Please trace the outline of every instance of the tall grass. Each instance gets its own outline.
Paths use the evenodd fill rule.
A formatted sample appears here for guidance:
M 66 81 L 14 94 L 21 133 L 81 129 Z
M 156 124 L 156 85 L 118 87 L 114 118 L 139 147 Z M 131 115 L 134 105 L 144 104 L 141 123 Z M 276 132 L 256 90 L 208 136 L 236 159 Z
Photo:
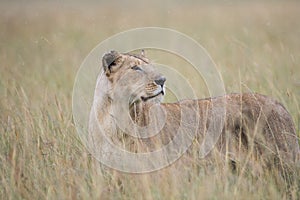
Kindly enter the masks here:
M 300 116 L 300 22 L 300 4 L 295 1 L 280 2 L 274 1 L 247 3 L 197 3 L 193 1 L 172 3 L 168 1 L 164 4 L 154 1 L 144 4 L 127 1 L 122 4 L 104 2 L 88 4 L 77 3 L 73 4 L 53 3 L 26 3 L 21 1 L 16 3 L 0 2 L 0 169 L 0 199 L 7 199 L 136 199 L 275 199 L 300 198 L 299 189 L 300 179 L 297 171 L 292 174 L 293 180 L 288 183 L 275 172 L 271 172 L 260 175 L 248 173 L 236 174 L 216 161 L 211 168 L 202 168 L 192 160 L 180 169 L 171 166 L 158 172 L 141 175 L 106 173 L 85 148 L 76 133 L 72 119 L 71 100 L 73 84 L 76 72 L 84 58 L 94 46 L 111 35 L 130 28 L 145 26 L 161 26 L 176 29 L 191 36 L 206 48 L 218 66 L 228 93 L 253 91 L 269 95 L 281 101 L 291 113 L 299 136 Z M 205 87 L 199 83 L 199 91 L 203 90 L 203 97 L 207 95 Z M 152 55 L 157 62 L 167 59 Z

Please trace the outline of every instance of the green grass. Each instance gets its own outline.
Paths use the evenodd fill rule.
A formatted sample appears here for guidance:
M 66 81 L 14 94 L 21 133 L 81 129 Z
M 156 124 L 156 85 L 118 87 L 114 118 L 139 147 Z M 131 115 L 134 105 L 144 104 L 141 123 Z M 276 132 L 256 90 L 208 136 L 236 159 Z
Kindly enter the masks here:
M 20 2 L 16 3 L 0 2 L 0 165 L 0 199 L 132 199 L 136 198 L 153 199 L 300 199 L 300 179 L 295 171 L 294 180 L 289 184 L 275 172 L 258 175 L 252 173 L 236 174 L 214 162 L 212 169 L 198 167 L 191 162 L 179 169 L 173 167 L 149 174 L 141 175 L 103 173 L 99 164 L 84 147 L 76 132 L 72 117 L 72 88 L 76 73 L 81 63 L 90 50 L 100 42 L 113 34 L 132 28 L 146 26 L 161 26 L 175 29 L 189 35 L 205 47 L 215 61 L 222 76 L 228 93 L 253 91 L 271 96 L 282 102 L 292 114 L 299 136 L 300 116 L 300 3 L 293 1 L 282 2 L 274 1 L 247 3 L 205 3 L 197 4 L 193 1 L 161 4 L 157 1 L 144 4 L 127 1 L 122 4 L 112 3 L 88 4 L 46 3 L 48 4 Z M 171 64 L 177 61 L 150 54 L 152 59 Z M 200 96 L 207 96 L 206 86 L 198 82 Z M 122 179 L 121 189 L 117 182 Z

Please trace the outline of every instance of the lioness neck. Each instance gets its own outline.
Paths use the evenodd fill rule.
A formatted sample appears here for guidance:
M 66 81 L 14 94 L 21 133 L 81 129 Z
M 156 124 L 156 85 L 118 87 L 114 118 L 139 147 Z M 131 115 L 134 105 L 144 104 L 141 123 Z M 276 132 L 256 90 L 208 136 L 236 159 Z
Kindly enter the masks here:
M 96 117 L 97 119 L 100 124 L 104 123 L 104 119 L 106 122 L 108 118 L 109 119 L 112 120 L 110 115 L 111 101 L 112 103 L 111 94 L 111 86 L 109 82 L 106 78 L 103 77 L 105 76 L 104 72 L 101 72 L 98 77 L 97 80 L 96 88 L 95 88 L 93 105 L 94 111 L 95 109 Z

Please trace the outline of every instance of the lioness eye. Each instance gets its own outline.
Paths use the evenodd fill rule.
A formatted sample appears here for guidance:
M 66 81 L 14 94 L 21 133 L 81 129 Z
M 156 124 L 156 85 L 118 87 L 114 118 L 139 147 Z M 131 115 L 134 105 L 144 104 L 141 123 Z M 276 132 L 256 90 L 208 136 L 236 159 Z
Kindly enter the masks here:
M 131 68 L 131 69 L 139 71 L 143 71 L 142 70 L 139 66 L 136 65 Z

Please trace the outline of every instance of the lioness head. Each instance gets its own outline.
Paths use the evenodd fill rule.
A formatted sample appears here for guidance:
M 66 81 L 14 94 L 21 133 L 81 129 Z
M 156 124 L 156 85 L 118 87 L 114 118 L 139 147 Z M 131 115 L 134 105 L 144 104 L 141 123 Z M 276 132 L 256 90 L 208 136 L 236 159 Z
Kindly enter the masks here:
M 161 102 L 162 98 L 165 93 L 164 85 L 166 78 L 156 71 L 147 58 L 145 57 L 143 52 L 139 55 L 124 53 L 119 53 L 115 51 L 111 51 L 103 56 L 102 61 L 104 73 L 107 79 L 112 91 L 119 91 L 112 94 L 112 99 L 124 97 L 124 93 L 129 98 L 128 101 L 130 107 L 135 103 L 148 103 Z M 123 96 L 116 97 L 116 95 L 120 95 L 121 93 Z

